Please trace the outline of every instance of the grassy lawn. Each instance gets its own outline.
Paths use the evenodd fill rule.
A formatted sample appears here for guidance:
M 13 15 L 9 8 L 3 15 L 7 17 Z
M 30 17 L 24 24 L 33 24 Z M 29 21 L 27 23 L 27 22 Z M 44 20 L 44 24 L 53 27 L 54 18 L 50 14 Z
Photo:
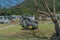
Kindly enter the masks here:
M 39 28 L 40 32 L 44 34 L 46 37 L 51 37 L 55 31 L 54 26 L 54 24 L 39 24 Z M 18 24 L 17 23 L 15 27 L 14 25 L 14 27 L 2 30 L 0 30 L 0 36 L 14 36 L 16 34 L 18 34 L 16 33 L 21 31 L 21 27 L 20 29 L 21 26 Z M 0 40 L 21 40 L 23 39 L 15 38 L 0 38 Z
M 25 38 L 21 39 L 23 38 L 19 39 L 21 38 L 2 38 L 4 39 L 0 38 L 0 40 L 39 40 L 36 38 L 27 38 L 27 39 Z M 46 39 L 39 39 L 42 40 L 48 40 Z
M 14 27 L 2 30 L 0 30 L 0 36 L 8 36 L 14 33 L 15 32 L 20 30 L 19 25 L 17 23 L 15 27 L 14 25 Z
M 0 28 L 5 27 L 11 25 L 9 24 L 0 24 Z
M 46 37 L 50 37 L 54 34 L 52 33 L 55 33 L 55 29 L 54 24 L 39 24 L 39 28 L 42 34 L 43 33 Z

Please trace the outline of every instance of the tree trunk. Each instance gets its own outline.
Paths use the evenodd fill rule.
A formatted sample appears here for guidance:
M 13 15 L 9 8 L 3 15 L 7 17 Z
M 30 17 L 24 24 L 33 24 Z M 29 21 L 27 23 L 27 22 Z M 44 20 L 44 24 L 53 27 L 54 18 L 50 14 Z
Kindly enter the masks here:
M 60 29 L 59 26 L 57 19 L 52 19 L 53 23 L 54 23 L 56 32 L 56 36 L 59 37 L 60 36 L 59 29 Z
M 59 26 L 55 13 L 55 0 L 53 0 L 53 12 L 52 14 L 46 2 L 46 0 L 43 0 L 43 5 L 45 5 L 45 7 L 49 14 L 55 26 L 55 28 L 57 36 L 59 36 L 60 35 L 59 30 Z
M 59 30 L 59 26 L 58 21 L 56 17 L 55 12 L 56 11 L 55 8 L 55 0 L 53 0 L 53 12 L 52 14 L 46 2 L 46 0 L 42 0 L 42 3 L 45 8 L 50 16 L 55 26 L 55 28 L 57 36 L 60 36 Z M 37 9 L 35 10 L 38 10 L 37 6 L 38 8 L 38 6 L 36 1 L 38 0 L 34 0 L 35 4 L 37 7 L 36 6 Z
M 59 29 L 60 29 L 59 26 L 57 18 L 55 14 L 56 14 L 55 10 L 56 12 L 55 7 L 55 0 L 53 0 L 53 12 L 54 16 L 52 20 L 53 20 L 53 22 L 55 25 L 56 35 L 59 36 L 60 36 Z

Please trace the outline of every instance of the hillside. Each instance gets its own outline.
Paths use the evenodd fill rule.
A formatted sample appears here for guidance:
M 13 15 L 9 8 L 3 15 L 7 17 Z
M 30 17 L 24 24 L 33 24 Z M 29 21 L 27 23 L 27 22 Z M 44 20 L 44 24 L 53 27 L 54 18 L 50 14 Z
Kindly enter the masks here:
M 23 11 L 21 10 L 24 10 L 24 8 L 29 8 L 33 9 L 35 6 L 34 1 L 32 0 L 25 0 L 25 1 L 19 4 L 8 9 L 3 9 L 5 10 L 1 12 L 12 14 L 12 13 L 15 14 L 19 14 Z M 59 12 L 60 10 L 60 0 L 56 0 L 56 11 Z M 37 2 L 38 4 L 38 8 L 39 6 L 40 10 L 44 10 L 44 8 L 40 1 L 41 0 L 38 0 Z M 48 2 L 49 7 L 51 10 L 52 12 L 52 6 L 51 2 L 52 4 L 51 0 L 46 0 L 47 4 Z
M 34 8 L 35 5 L 33 0 L 27 0 L 23 3 L 22 4 L 23 6 L 31 8 Z M 60 9 L 60 0 L 56 0 L 56 11 L 59 11 Z M 41 4 L 40 0 L 37 1 L 37 2 L 41 11 L 42 10 L 44 9 L 42 4 Z M 52 4 L 51 0 L 46 0 L 46 1 L 52 11 Z
M 21 6 L 28 8 L 29 8 L 33 9 L 35 6 L 34 1 L 32 0 L 25 0 L 23 3 L 19 4 L 13 8 L 21 8 Z M 59 11 L 60 9 L 60 0 L 56 0 L 56 11 Z M 38 8 L 39 6 L 40 10 L 44 10 L 44 8 L 40 1 L 41 0 L 38 0 L 37 2 L 38 4 Z M 51 0 L 46 0 L 47 4 L 48 4 L 50 9 L 52 10 L 52 4 Z

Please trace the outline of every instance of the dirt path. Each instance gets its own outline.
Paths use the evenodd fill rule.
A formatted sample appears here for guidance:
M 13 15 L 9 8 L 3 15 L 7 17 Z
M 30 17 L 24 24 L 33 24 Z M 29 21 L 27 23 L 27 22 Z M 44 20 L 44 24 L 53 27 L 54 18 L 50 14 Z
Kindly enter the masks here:
M 0 28 L 0 30 L 6 29 L 9 28 L 16 26 L 14 25 L 10 25 L 5 27 Z

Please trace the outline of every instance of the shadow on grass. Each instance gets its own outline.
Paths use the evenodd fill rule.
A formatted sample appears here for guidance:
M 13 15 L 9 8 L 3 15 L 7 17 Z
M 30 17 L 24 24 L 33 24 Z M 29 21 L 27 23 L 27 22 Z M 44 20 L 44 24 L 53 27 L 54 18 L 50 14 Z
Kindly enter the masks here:
M 60 37 L 57 37 L 56 33 L 55 32 L 52 36 L 51 38 L 50 36 L 50 40 L 60 40 Z
M 0 36 L 0 38 L 7 38 L 14 39 L 12 38 L 16 39 L 14 38 L 25 40 L 48 40 L 48 38 L 44 36 L 44 34 L 39 31 L 41 30 L 38 29 L 34 30 L 20 30 L 19 32 L 15 32 L 17 33 L 11 36 Z M 41 34 L 40 35 L 40 33 L 41 33 Z
M 41 33 L 40 35 L 40 30 L 39 29 L 31 30 L 21 29 L 23 30 L 19 32 L 16 36 L 21 38 L 21 37 L 25 38 L 25 37 L 30 39 L 31 37 L 31 40 L 33 39 L 42 40 L 47 40 L 49 39 L 42 34 Z M 42 37 L 41 35 L 42 35 L 44 36 Z
M 49 40 L 45 38 L 41 38 L 31 37 L 22 37 L 10 36 L 0 36 L 1 39 L 5 38 L 6 40 L 7 38 L 12 40 L 13 39 L 17 39 L 28 40 Z

